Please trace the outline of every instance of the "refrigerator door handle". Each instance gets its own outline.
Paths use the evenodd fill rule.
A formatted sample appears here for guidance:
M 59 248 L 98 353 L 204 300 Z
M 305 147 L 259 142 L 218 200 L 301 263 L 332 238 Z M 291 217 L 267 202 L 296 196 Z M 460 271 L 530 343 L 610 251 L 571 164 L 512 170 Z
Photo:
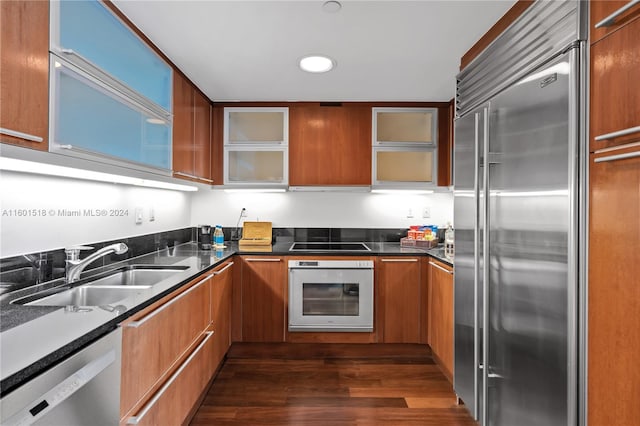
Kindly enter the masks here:
M 483 216 L 482 220 L 483 264 L 482 272 L 483 276 L 482 295 L 483 299 L 482 308 L 482 364 L 487 367 L 482 369 L 482 417 L 481 426 L 488 426 L 488 391 L 489 387 L 487 371 L 489 364 L 489 266 L 489 231 L 489 210 L 490 202 L 489 197 L 490 193 L 489 188 L 489 131 L 489 109 L 484 107 L 483 114 L 482 130 L 483 134 L 483 151 L 482 155 L 484 164 L 482 176 L 482 198 L 482 208 Z

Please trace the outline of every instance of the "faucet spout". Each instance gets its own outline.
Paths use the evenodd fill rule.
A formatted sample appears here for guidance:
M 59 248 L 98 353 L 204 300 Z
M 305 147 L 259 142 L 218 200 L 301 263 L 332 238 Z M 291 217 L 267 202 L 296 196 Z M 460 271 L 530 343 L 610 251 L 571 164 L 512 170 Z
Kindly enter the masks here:
M 83 248 L 74 248 L 66 249 L 65 251 L 67 255 L 67 264 L 66 279 L 67 283 L 72 283 L 78 280 L 82 271 L 91 263 L 100 258 L 112 253 L 118 254 L 125 254 L 128 250 L 128 246 L 124 243 L 117 243 L 102 248 L 91 254 L 84 259 L 79 260 L 79 251 Z

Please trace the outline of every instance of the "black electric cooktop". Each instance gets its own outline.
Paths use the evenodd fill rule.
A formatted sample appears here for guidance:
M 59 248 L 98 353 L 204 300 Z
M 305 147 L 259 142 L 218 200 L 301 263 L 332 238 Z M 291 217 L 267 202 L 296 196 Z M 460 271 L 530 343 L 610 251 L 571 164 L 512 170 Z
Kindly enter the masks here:
M 329 252 L 338 251 L 360 251 L 367 252 L 371 250 L 364 243 L 356 242 L 294 242 L 289 250 L 290 251 L 298 252 L 303 251 L 325 251 Z

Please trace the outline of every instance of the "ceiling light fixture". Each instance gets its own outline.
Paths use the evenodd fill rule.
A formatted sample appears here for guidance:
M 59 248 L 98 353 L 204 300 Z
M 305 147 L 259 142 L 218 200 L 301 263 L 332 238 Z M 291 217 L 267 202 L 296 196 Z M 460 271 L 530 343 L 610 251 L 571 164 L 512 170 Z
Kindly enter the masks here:
M 0 170 L 64 177 L 103 182 L 164 189 L 183 191 L 196 191 L 199 189 L 195 186 L 176 184 L 172 183 L 118 175 L 55 165 L 22 160 L 12 158 L 0 157 Z
M 322 7 L 323 11 L 327 13 L 336 13 L 340 11 L 342 7 L 341 3 L 338 1 L 333 0 L 329 0 L 324 3 Z
M 336 66 L 336 62 L 332 59 L 328 57 L 319 55 L 312 55 L 301 58 L 299 62 L 300 68 L 304 71 L 312 73 L 323 73 L 329 71 Z

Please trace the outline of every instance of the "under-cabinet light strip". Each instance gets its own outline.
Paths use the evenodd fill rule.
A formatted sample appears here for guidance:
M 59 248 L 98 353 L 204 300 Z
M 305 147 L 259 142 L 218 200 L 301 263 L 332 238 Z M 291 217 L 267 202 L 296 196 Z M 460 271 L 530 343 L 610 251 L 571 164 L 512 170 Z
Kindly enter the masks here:
M 199 189 L 195 186 L 176 184 L 172 183 L 118 175 L 49 164 L 22 160 L 4 157 L 0 157 L 0 170 L 64 177 L 102 182 L 122 184 L 163 189 L 183 191 L 196 191 Z

